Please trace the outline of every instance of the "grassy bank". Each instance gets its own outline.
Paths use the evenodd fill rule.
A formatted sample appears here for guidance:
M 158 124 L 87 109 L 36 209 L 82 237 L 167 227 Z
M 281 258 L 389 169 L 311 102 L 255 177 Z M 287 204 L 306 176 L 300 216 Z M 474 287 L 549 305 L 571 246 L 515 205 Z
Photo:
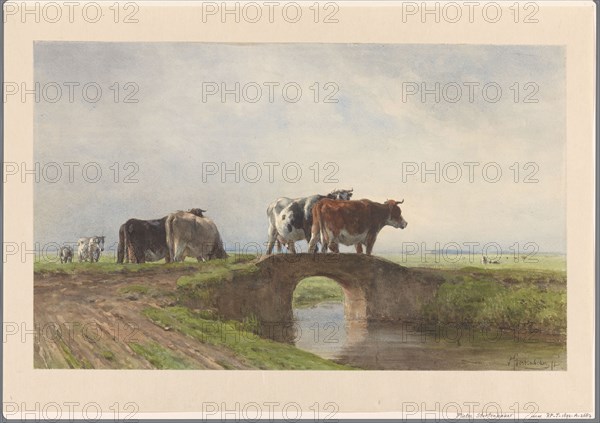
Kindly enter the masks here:
M 223 281 L 232 280 L 234 274 L 249 276 L 257 270 L 254 256 L 233 256 L 227 259 L 199 263 L 193 259 L 180 263 L 115 264 L 108 256 L 97 263 L 75 263 L 35 262 L 34 269 L 36 277 L 54 276 L 60 280 L 82 280 L 90 284 L 108 279 L 122 283 L 114 292 L 120 300 L 143 302 L 141 319 L 151 321 L 162 330 L 173 331 L 229 354 L 249 368 L 270 369 L 338 369 L 346 367 L 288 345 L 257 337 L 258 322 L 249 317 L 245 322 L 227 321 L 220 317 L 213 293 Z M 422 319 L 428 323 L 461 323 L 483 327 L 512 328 L 528 327 L 542 332 L 566 334 L 566 303 L 567 287 L 565 258 L 548 256 L 534 264 L 506 262 L 496 265 L 473 264 L 461 267 L 452 263 L 439 263 L 439 267 L 429 268 L 416 260 L 414 272 L 441 282 L 440 288 L 432 301 L 422 305 Z M 344 292 L 338 283 L 326 277 L 310 277 L 300 282 L 293 293 L 293 306 L 297 308 L 312 307 L 322 302 L 344 302 Z M 180 350 L 159 342 L 130 342 L 129 349 L 157 368 L 195 368 L 196 364 Z M 79 368 L 88 368 L 90 364 L 80 359 L 65 345 L 59 345 L 68 365 Z M 177 285 L 176 289 L 166 287 L 159 282 L 168 277 Z M 104 358 L 108 361 L 117 359 L 108 350 Z
M 41 258 L 36 259 L 34 263 L 34 273 L 41 275 L 50 274 L 65 274 L 69 275 L 80 274 L 99 274 L 103 273 L 107 274 L 134 273 L 148 273 L 163 272 L 173 270 L 188 270 L 199 269 L 204 272 L 213 271 L 217 271 L 222 268 L 241 263 L 248 263 L 257 258 L 253 255 L 241 255 L 232 255 L 226 259 L 213 260 L 201 263 L 193 258 L 186 258 L 185 262 L 173 263 L 165 263 L 164 259 L 159 261 L 141 264 L 127 263 L 120 264 L 116 263 L 115 258 L 110 256 L 101 256 L 99 261 L 94 263 L 86 262 L 77 263 L 76 259 L 71 263 L 66 263 L 62 264 L 53 257 Z
M 239 358 L 251 366 L 260 369 L 301 370 L 330 370 L 351 369 L 351 367 L 338 364 L 301 350 L 290 345 L 276 342 L 261 338 L 253 332 L 253 324 L 248 322 L 244 324 L 239 322 L 231 321 L 223 321 L 207 319 L 205 314 L 196 312 L 180 306 L 161 308 L 148 308 L 144 310 L 144 314 L 159 327 L 169 330 L 175 330 L 201 342 L 229 349 Z M 173 360 L 168 356 L 160 352 L 157 356 L 151 358 L 159 360 Z
M 548 333 L 566 333 L 566 314 L 567 300 L 566 285 L 554 284 L 547 285 L 533 282 L 519 282 L 507 285 L 490 278 L 475 278 L 469 275 L 465 275 L 462 281 L 446 282 L 441 285 L 434 300 L 423 308 L 423 319 L 429 323 L 442 322 L 462 323 L 482 327 L 511 328 L 527 328 Z

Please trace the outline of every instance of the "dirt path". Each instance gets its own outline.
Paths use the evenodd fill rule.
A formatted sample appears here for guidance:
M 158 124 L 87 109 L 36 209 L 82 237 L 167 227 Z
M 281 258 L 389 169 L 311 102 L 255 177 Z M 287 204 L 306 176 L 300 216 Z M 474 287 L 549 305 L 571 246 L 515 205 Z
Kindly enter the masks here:
M 177 278 L 192 271 L 163 271 L 158 268 L 156 272 L 112 274 L 61 274 L 35 274 L 34 291 L 34 318 L 36 329 L 34 360 L 35 368 L 121 368 L 143 369 L 162 368 L 166 362 L 169 367 L 195 369 L 249 368 L 248 364 L 225 348 L 204 343 L 168 328 L 159 327 L 141 313 L 146 307 L 162 307 L 173 305 Z

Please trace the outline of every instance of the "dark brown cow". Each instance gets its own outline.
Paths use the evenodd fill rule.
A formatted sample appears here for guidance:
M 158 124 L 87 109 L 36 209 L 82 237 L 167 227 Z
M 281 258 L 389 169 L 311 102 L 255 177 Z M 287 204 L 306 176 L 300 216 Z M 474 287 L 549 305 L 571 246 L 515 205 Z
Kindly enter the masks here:
M 335 253 L 339 253 L 339 243 L 346 245 L 356 245 L 356 253 L 362 253 L 362 245 L 366 245 L 366 254 L 370 255 L 379 232 L 386 225 L 403 229 L 407 226 L 407 222 L 402 218 L 401 209 L 397 206 L 404 201 L 389 200 L 382 204 L 365 199 L 354 201 L 342 201 L 323 199 L 313 207 L 313 219 L 311 240 L 309 246 L 309 252 L 315 252 L 317 243 L 320 239 L 325 253 L 329 247 Z
M 160 219 L 144 220 L 134 218 L 130 219 L 122 225 L 119 230 L 119 241 L 117 253 L 117 263 L 129 262 L 136 263 L 144 263 L 147 261 L 157 261 L 164 258 L 167 263 L 171 261 L 166 241 L 166 233 L 165 224 L 167 216 Z M 203 218 L 204 210 L 198 208 L 193 208 L 187 212 Z

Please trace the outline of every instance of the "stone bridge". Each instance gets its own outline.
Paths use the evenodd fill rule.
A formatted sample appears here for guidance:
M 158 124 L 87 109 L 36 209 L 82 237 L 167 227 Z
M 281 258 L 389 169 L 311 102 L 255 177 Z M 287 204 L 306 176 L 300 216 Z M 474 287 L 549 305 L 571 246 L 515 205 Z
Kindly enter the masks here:
M 415 321 L 421 319 L 422 307 L 432 299 L 443 280 L 438 274 L 430 273 L 423 269 L 410 269 L 382 258 L 360 254 L 306 254 L 283 254 L 266 256 L 258 261 L 254 272 L 236 272 L 216 290 L 214 305 L 222 315 L 228 318 L 239 320 L 252 316 L 256 317 L 264 327 L 273 326 L 275 329 L 269 337 L 279 340 L 290 338 L 285 332 L 285 325 L 293 325 L 292 297 L 297 284 L 306 277 L 321 276 L 331 278 L 342 287 L 345 297 L 345 317 L 347 321 Z

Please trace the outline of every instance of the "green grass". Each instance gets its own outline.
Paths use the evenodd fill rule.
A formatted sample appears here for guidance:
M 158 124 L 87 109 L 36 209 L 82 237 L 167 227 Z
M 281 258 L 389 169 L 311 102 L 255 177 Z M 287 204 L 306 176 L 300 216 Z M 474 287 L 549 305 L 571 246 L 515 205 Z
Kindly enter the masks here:
M 42 275 L 47 274 L 67 274 L 71 275 L 81 273 L 86 274 L 113 274 L 134 272 L 138 273 L 147 272 L 154 272 L 158 270 L 165 271 L 176 269 L 200 269 L 204 268 L 208 269 L 221 267 L 225 265 L 241 265 L 255 259 L 255 255 L 231 255 L 228 259 L 213 260 L 205 262 L 198 262 L 196 259 L 188 258 L 183 262 L 166 264 L 164 260 L 139 264 L 130 263 L 118 264 L 112 255 L 108 254 L 100 257 L 99 262 L 95 263 L 85 262 L 79 263 L 76 259 L 71 263 L 61 264 L 56 257 L 51 256 L 47 257 L 37 257 L 34 263 L 34 273 Z
M 566 283 L 557 282 L 550 284 L 545 284 L 545 279 L 541 285 L 529 279 L 513 282 L 509 284 L 498 281 L 502 278 L 486 277 L 480 273 L 474 276 L 470 275 L 456 276 L 453 281 L 445 282 L 441 285 L 434 300 L 423 307 L 423 315 L 425 320 L 431 322 L 444 322 L 465 323 L 484 326 L 517 328 L 524 327 L 530 327 L 545 332 L 566 333 Z
M 101 351 L 101 356 L 110 361 L 114 360 L 115 356 L 113 352 L 109 350 L 105 350 Z
M 322 302 L 344 302 L 344 294 L 340 285 L 331 279 L 324 277 L 311 277 L 303 280 L 297 285 L 293 295 L 293 308 L 305 308 L 312 307 Z
M 63 354 L 62 355 L 70 369 L 89 369 L 94 367 L 84 358 L 79 359 L 74 355 L 70 348 L 65 341 L 60 337 L 57 342 L 57 343 Z
M 164 309 L 148 308 L 144 310 L 144 315 L 160 327 L 169 327 L 201 342 L 225 348 L 231 351 L 242 361 L 257 369 L 271 369 L 290 370 L 295 369 L 316 370 L 351 369 L 351 367 L 335 363 L 312 354 L 298 349 L 288 344 L 280 343 L 259 337 L 238 322 L 228 321 L 217 321 L 204 319 L 201 314 L 192 311 L 184 307 L 177 306 Z
M 259 269 L 251 262 L 251 259 L 240 260 L 239 258 L 228 258 L 224 259 L 212 260 L 204 263 L 199 267 L 200 271 L 192 275 L 183 276 L 178 279 L 177 284 L 180 287 L 187 287 L 191 288 L 200 287 L 209 287 L 213 284 L 218 283 L 224 280 L 230 280 L 234 273 L 251 273 Z
M 164 348 L 155 342 L 152 342 L 145 344 L 132 343 L 128 343 L 129 347 L 137 354 L 143 357 L 157 369 L 188 369 L 192 367 L 190 362 L 189 362 L 171 350 L 166 348 Z

